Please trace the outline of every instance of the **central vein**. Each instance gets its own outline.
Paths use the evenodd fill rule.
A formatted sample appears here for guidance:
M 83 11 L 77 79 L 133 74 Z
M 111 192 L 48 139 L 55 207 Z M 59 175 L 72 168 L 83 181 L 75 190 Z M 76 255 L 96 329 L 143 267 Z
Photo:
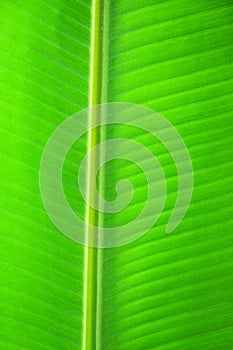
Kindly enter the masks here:
M 83 350 L 95 350 L 101 348 L 101 303 L 102 253 L 101 249 L 89 246 L 88 244 L 97 245 L 92 240 L 90 243 L 90 237 L 93 237 L 92 229 L 89 228 L 86 234 L 87 247 L 85 247 L 84 306 L 84 323 L 83 346 Z M 92 17 L 91 40 L 90 79 L 89 102 L 89 108 L 96 105 L 107 101 L 106 93 L 107 91 L 107 62 L 108 20 L 109 0 L 92 0 Z M 103 219 L 98 212 L 92 208 L 98 200 L 95 196 L 93 189 L 96 185 L 96 179 L 94 175 L 96 171 L 101 156 L 93 152 L 89 159 L 88 170 L 87 187 L 88 197 L 90 205 L 86 207 L 86 223 L 97 227 L 103 223 Z M 93 128 L 88 135 L 88 152 L 100 142 L 103 141 L 104 136 L 103 132 L 104 128 Z M 94 110 L 89 113 L 88 127 L 92 128 L 97 122 L 101 122 L 101 115 Z M 100 175 L 99 191 L 103 194 L 104 179 Z M 97 236 L 95 239 L 99 239 Z

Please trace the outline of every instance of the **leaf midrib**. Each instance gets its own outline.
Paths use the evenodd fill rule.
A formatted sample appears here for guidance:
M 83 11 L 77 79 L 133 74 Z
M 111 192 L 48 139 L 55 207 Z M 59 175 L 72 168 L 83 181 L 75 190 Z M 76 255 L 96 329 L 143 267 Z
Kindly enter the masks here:
M 89 108 L 107 101 L 108 49 L 108 16 L 110 3 L 109 0 L 92 0 L 91 29 L 90 73 L 89 84 Z M 85 250 L 84 289 L 84 320 L 83 343 L 83 350 L 92 350 L 101 348 L 101 285 L 102 275 L 102 249 L 86 245 Z M 93 188 L 96 184 L 96 180 L 93 176 L 98 165 L 98 160 L 95 156 L 90 156 L 89 163 L 89 168 L 87 172 L 87 190 L 89 194 L 89 203 L 95 203 L 97 199 L 91 198 L 92 194 L 88 189 Z M 100 128 L 100 132 L 95 129 L 88 131 L 88 152 L 104 139 L 104 128 Z M 105 219 L 98 213 L 87 206 L 86 209 L 86 222 L 93 226 L 98 226 Z M 96 124 L 97 118 L 101 118 L 101 123 L 103 116 L 96 115 L 95 111 L 89 113 L 88 128 L 91 129 Z M 99 190 L 102 194 L 104 190 L 104 177 L 102 173 L 99 185 Z M 86 242 L 89 242 L 90 232 L 86 232 Z

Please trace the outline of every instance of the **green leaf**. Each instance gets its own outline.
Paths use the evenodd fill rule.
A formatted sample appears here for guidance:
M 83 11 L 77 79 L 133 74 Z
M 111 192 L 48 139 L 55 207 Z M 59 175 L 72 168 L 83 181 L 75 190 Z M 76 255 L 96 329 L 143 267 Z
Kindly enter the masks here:
M 233 344 L 232 321 L 233 302 L 232 257 L 232 117 L 233 30 L 232 21 L 233 8 L 231 0 L 196 1 L 182 0 L 159 1 L 91 0 L 3 0 L 0 5 L 1 27 L 0 41 L 1 63 L 1 138 L 3 147 L 1 155 L 2 172 L 1 181 L 2 188 L 1 271 L 0 298 L 1 302 L 0 349 L 7 349 L 119 350 L 143 349 L 175 350 L 188 349 L 231 349 Z M 165 229 L 176 200 L 178 182 L 175 164 L 164 146 L 142 130 L 124 125 L 107 129 L 106 138 L 131 138 L 144 145 L 155 154 L 162 165 L 167 180 L 168 192 L 164 211 L 152 229 L 139 239 L 125 246 L 108 249 L 86 248 L 62 235 L 49 219 L 42 202 L 39 185 L 39 167 L 44 148 L 50 136 L 57 126 L 71 115 L 91 105 L 103 102 L 122 102 L 139 104 L 157 111 L 171 122 L 183 138 L 191 157 L 194 170 L 194 185 L 192 201 L 183 222 L 171 233 L 166 235 Z M 131 204 L 123 212 L 112 215 L 105 214 L 103 219 L 106 226 L 117 227 L 134 218 L 140 211 L 145 200 L 145 180 L 137 167 L 125 161 L 114 160 L 105 165 L 104 174 L 99 180 L 105 198 L 110 201 L 116 198 L 115 184 L 124 177 L 131 179 L 136 190 Z M 64 190 L 71 206 L 83 218 L 86 208 L 75 186 L 76 165 L 86 152 L 88 141 L 85 134 L 72 148 L 64 165 Z M 95 215 L 90 219 L 95 223 L 97 219 Z

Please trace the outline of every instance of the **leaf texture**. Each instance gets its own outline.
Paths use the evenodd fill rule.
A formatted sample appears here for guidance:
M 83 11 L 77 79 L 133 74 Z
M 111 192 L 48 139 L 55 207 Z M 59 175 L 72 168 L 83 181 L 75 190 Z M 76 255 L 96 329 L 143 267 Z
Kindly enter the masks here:
M 169 235 L 165 235 L 165 227 L 174 203 L 177 186 L 174 166 L 169 156 L 161 146 L 153 146 L 154 141 L 146 136 L 134 134 L 135 139 L 139 139 L 156 154 L 163 165 L 169 188 L 165 210 L 154 228 L 143 237 L 130 245 L 105 251 L 103 261 L 103 316 L 102 331 L 103 349 L 215 349 L 230 349 L 232 345 L 232 193 L 231 187 L 232 151 L 232 14 L 232 3 L 228 1 L 162 1 L 131 2 L 117 1 L 112 4 L 110 14 L 108 90 L 108 101 L 121 101 L 141 104 L 155 110 L 172 122 L 182 136 L 190 152 L 194 170 L 194 189 L 192 201 L 186 217 L 177 229 Z M 133 134 L 124 129 L 121 133 L 128 136 Z M 122 218 L 115 218 L 115 222 L 120 223 Z M 120 172 L 115 165 L 114 173 Z M 143 187 L 139 196 L 143 195 Z
M 3 205 L 1 239 L 1 324 L 0 349 L 76 349 L 82 347 L 83 309 L 83 281 L 84 259 L 83 247 L 62 236 L 49 219 L 44 209 L 40 195 L 39 184 L 39 166 L 43 150 L 51 133 L 66 117 L 88 105 L 90 38 L 90 3 L 83 1 L 26 1 L 15 0 L 1 2 L 1 12 L 1 110 L 2 122 L 1 137 L 4 147 L 1 154 L 2 174 L 1 180 Z
M 168 191 L 165 209 L 155 226 L 139 240 L 122 247 L 101 250 L 100 270 L 96 272 L 101 284 L 101 291 L 93 306 L 98 308 L 98 340 L 94 348 L 110 350 L 151 349 L 167 350 L 198 349 L 231 349 L 233 344 L 232 321 L 233 308 L 232 249 L 232 90 L 233 6 L 230 0 L 197 1 L 181 0 L 160 1 L 148 0 L 140 1 L 104 0 L 106 28 L 103 56 L 105 102 L 128 102 L 143 105 L 160 113 L 174 125 L 185 141 L 193 163 L 195 184 L 191 205 L 181 225 L 169 235 L 165 234 L 165 228 L 175 202 L 177 190 L 176 168 L 165 148 L 148 135 L 139 130 L 126 127 L 110 128 L 106 138 L 122 137 L 136 139 L 157 155 L 166 175 Z M 39 166 L 43 150 L 51 133 L 68 116 L 88 106 L 90 98 L 91 18 L 94 3 L 89 0 L 24 0 L 3 0 L 0 6 L 1 16 L 1 103 L 3 151 L 1 155 L 2 173 L 1 181 L 3 205 L 1 239 L 1 304 L 0 349 L 62 349 L 66 350 L 83 349 L 83 331 L 85 327 L 84 306 L 85 260 L 84 247 L 63 237 L 47 216 L 40 197 L 39 184 Z M 136 167 L 116 160 L 106 165 L 105 196 L 110 200 L 115 198 L 115 185 L 120 178 L 130 178 L 136 189 L 132 203 L 123 213 L 105 216 L 105 226 L 117 226 L 134 217 L 141 209 L 145 196 L 143 178 Z M 74 210 L 83 214 L 86 209 L 75 189 L 75 161 L 87 151 L 85 137 L 72 149 L 65 166 L 64 189 Z

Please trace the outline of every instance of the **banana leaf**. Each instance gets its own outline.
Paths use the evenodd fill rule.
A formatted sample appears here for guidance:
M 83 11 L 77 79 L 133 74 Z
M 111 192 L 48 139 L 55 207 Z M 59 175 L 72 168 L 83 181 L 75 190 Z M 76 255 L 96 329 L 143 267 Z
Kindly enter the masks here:
M 1 100 L 1 187 L 2 209 L 1 218 L 0 349 L 20 350 L 77 349 L 135 350 L 232 349 L 233 344 L 232 211 L 232 165 L 233 97 L 232 93 L 233 71 L 233 5 L 231 0 L 159 0 L 69 0 L 2 0 L 0 5 L 1 27 L 0 40 Z M 140 238 L 126 245 L 110 248 L 86 247 L 64 236 L 49 218 L 42 201 L 39 183 L 39 173 L 42 155 L 48 140 L 55 129 L 70 116 L 93 104 L 122 102 L 140 105 L 158 112 L 173 125 L 182 137 L 190 154 L 193 166 L 194 183 L 192 200 L 183 222 L 172 232 L 166 235 L 166 226 L 176 201 L 178 182 L 176 168 L 168 151 L 148 134 L 124 125 L 108 128 L 105 138 L 123 137 L 139 141 L 156 155 L 163 167 L 167 182 L 168 192 L 164 210 L 155 225 Z M 116 198 L 116 183 L 123 178 L 129 178 L 136 189 L 132 202 L 123 212 L 112 215 L 106 213 L 103 218 L 105 227 L 118 227 L 131 220 L 139 213 L 145 200 L 145 180 L 136 165 L 117 159 L 107 164 L 101 182 L 105 198 L 110 201 Z M 64 164 L 64 190 L 71 206 L 78 216 L 84 217 L 86 208 L 82 197 L 76 189 L 76 165 L 87 151 L 88 132 L 74 144 Z

